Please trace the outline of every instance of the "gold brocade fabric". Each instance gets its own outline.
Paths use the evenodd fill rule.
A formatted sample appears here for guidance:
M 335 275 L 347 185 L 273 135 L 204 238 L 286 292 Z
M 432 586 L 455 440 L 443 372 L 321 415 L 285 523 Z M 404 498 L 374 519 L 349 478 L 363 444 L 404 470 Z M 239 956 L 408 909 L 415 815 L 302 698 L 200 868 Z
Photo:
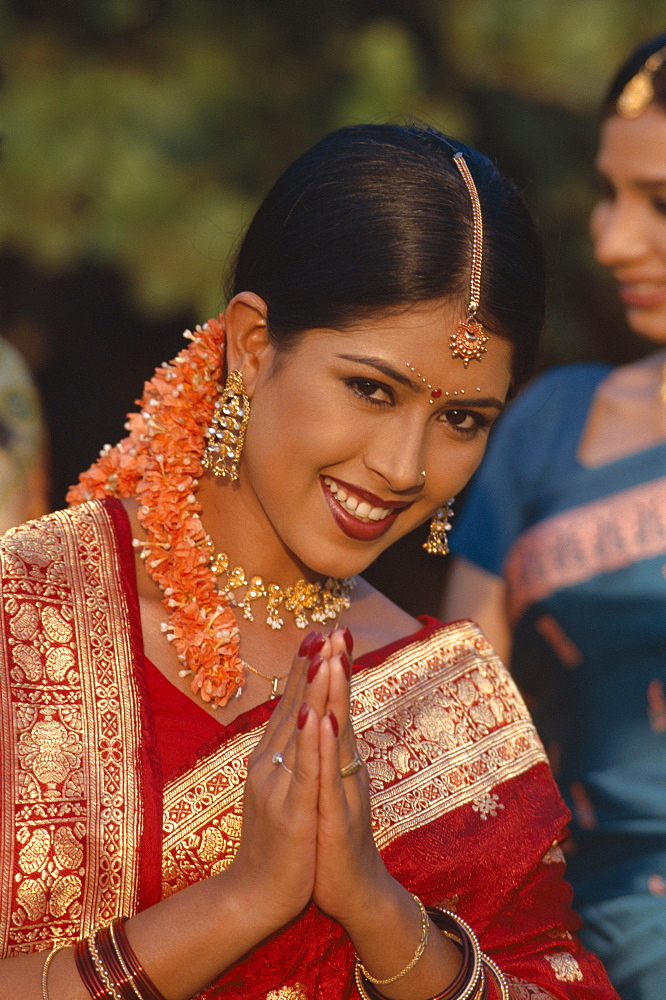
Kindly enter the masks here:
M 129 620 L 111 522 L 104 506 L 93 502 L 11 530 L 0 542 L 0 570 L 3 582 L 0 613 L 0 641 L 3 665 L 0 675 L 0 812 L 0 864 L 15 877 L 0 880 L 0 955 L 5 956 L 79 938 L 117 915 L 135 911 L 142 812 L 137 776 L 140 729 L 139 706 L 134 682 Z
M 467 804 L 485 821 L 490 822 L 503 810 L 501 785 L 546 759 L 526 709 L 510 677 L 477 626 L 466 622 L 448 626 L 414 643 L 406 645 L 374 667 L 359 671 L 352 680 L 352 713 L 358 748 L 370 774 L 375 840 L 381 849 L 406 832 L 419 828 Z M 260 727 L 231 740 L 165 788 L 164 892 L 167 896 L 192 881 L 222 870 L 233 860 L 240 836 L 242 797 L 248 756 L 262 734 Z

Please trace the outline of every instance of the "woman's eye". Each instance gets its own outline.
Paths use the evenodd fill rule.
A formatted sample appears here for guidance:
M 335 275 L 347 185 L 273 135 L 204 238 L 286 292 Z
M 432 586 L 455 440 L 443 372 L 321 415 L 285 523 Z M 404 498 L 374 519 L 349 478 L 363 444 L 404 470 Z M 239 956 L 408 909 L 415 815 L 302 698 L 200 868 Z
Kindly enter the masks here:
M 445 421 L 457 431 L 462 432 L 473 433 L 482 427 L 488 426 L 488 422 L 482 415 L 466 410 L 459 410 L 455 409 L 446 411 L 444 415 Z
M 356 394 L 373 403 L 389 403 L 393 401 L 393 397 L 392 393 L 388 387 L 373 380 L 356 378 L 347 380 L 347 384 Z

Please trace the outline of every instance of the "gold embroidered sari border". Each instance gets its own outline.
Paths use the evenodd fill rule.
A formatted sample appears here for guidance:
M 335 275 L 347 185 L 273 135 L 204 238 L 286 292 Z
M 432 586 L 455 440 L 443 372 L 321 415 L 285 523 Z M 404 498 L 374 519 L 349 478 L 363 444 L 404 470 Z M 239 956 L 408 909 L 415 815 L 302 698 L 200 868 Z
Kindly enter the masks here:
M 98 853 L 90 859 L 93 871 L 101 871 L 105 865 L 104 857 L 127 850 L 121 880 L 112 888 L 111 880 L 99 899 L 100 887 L 88 884 L 90 898 L 87 910 L 91 915 L 100 912 L 104 920 L 136 910 L 137 890 L 137 858 L 130 859 L 130 852 L 138 851 L 142 830 L 142 814 L 138 781 L 139 745 L 141 721 L 137 690 L 132 680 L 133 664 L 128 609 L 119 585 L 121 571 L 113 528 L 108 514 L 101 504 L 85 504 L 60 513 L 61 518 L 80 522 L 77 534 L 63 533 L 69 548 L 67 565 L 71 567 L 74 595 L 78 602 L 76 617 L 82 681 L 87 687 L 85 702 L 89 708 L 84 718 L 90 737 L 102 751 L 93 755 L 89 789 L 94 806 L 105 817 L 104 834 L 91 849 Z M 103 596 L 99 589 L 109 580 L 116 581 L 115 593 Z M 85 559 L 81 559 L 84 538 L 89 544 Z M 89 525 L 95 533 L 85 531 Z
M 43 947 L 52 939 L 72 940 L 122 913 L 133 912 L 137 902 L 142 814 L 139 780 L 141 725 L 129 615 L 112 518 L 103 505 L 95 502 L 21 526 L 6 535 L 0 547 L 3 588 L 0 626 L 5 663 L 0 704 L 3 725 L 2 862 L 17 874 L 8 896 L 3 888 L 0 922 L 0 946 L 2 955 Z
M 201 825 L 211 823 L 220 812 L 237 806 L 242 794 L 247 772 L 247 759 L 261 737 L 264 725 L 239 735 L 202 760 L 191 770 L 173 779 L 164 786 L 164 834 L 163 847 L 165 852 L 171 851 L 176 843 L 191 836 Z
M 462 806 L 471 804 L 486 819 L 502 807 L 497 794 L 498 787 L 546 759 L 526 708 L 514 684 L 478 627 L 467 621 L 446 626 L 393 652 L 381 663 L 353 675 L 352 712 L 359 750 L 369 770 L 376 840 L 379 847 Z M 263 725 L 235 737 L 189 771 L 169 783 L 165 790 L 165 832 L 163 856 L 167 891 L 173 891 L 185 871 L 200 877 L 231 861 L 240 833 L 240 819 L 247 758 L 263 733 Z

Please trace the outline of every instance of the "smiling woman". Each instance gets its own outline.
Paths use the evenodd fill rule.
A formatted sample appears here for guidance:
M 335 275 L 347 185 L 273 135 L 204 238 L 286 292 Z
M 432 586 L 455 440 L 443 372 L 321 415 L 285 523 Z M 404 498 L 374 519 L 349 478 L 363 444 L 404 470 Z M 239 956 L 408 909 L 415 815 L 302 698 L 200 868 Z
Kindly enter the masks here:
M 431 518 L 430 551 L 444 551 L 450 498 L 464 486 L 481 459 L 490 426 L 532 366 L 543 309 L 543 266 L 536 232 L 521 199 L 485 157 L 429 128 L 372 125 L 333 132 L 291 166 L 268 194 L 241 245 L 225 315 L 185 334 L 192 343 L 147 382 L 139 411 L 129 416 L 128 437 L 103 454 L 70 492 L 71 509 L 19 528 L 0 547 L 3 578 L 2 835 L 0 998 L 178 1000 L 194 997 L 281 1000 L 539 997 L 602 1000 L 613 996 L 602 969 L 577 941 L 560 848 L 566 817 L 526 710 L 506 672 L 476 625 L 412 620 L 358 576 L 386 547 Z

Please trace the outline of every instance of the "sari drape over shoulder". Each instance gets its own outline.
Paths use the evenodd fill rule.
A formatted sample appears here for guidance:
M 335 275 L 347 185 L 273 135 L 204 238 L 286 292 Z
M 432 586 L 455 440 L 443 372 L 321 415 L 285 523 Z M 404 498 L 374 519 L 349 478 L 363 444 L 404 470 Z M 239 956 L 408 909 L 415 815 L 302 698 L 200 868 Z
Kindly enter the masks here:
M 184 752 L 170 772 L 159 752 L 162 712 L 152 713 L 150 669 L 143 655 L 129 523 L 119 501 L 90 502 L 11 531 L 0 544 L 2 654 L 1 721 L 0 950 L 3 957 L 74 940 L 116 916 L 128 915 L 230 865 L 240 838 L 242 796 L 248 758 L 275 703 L 265 703 L 221 727 L 173 687 L 170 694 L 176 717 L 182 703 L 201 717 L 201 744 Z M 463 622 L 447 626 L 429 620 L 416 634 L 357 660 L 352 681 L 352 712 L 359 750 L 370 775 L 375 840 L 391 873 L 426 903 L 452 908 L 473 925 L 485 950 L 507 974 L 515 1000 L 614 997 L 600 966 L 579 944 L 560 848 L 567 816 L 526 709 L 509 676 L 476 626 Z M 353 946 L 340 926 L 311 905 L 295 923 L 259 946 L 201 995 L 209 999 L 316 1000 L 359 996 L 353 983 Z
M 607 366 L 580 364 L 552 369 L 534 381 L 501 416 L 451 537 L 451 550 L 504 580 L 513 635 L 512 672 L 529 702 L 537 728 L 547 748 L 561 792 L 573 813 L 568 873 L 575 891 L 574 903 L 584 920 L 583 940 L 599 954 L 623 997 L 662 997 L 666 959 L 666 605 L 666 440 L 599 465 L 583 464 L 579 452 L 595 401 L 610 371 Z

